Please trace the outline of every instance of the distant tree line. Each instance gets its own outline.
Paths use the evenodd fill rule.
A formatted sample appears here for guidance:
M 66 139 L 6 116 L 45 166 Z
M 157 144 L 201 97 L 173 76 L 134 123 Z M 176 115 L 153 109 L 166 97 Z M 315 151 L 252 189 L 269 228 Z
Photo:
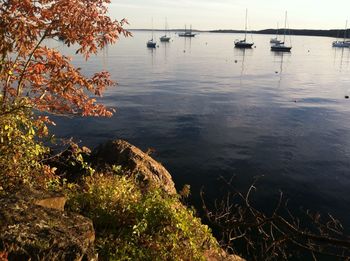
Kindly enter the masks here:
M 288 34 L 295 35 L 315 36 L 334 37 L 338 37 L 343 38 L 345 30 L 332 29 L 330 30 L 321 30 L 301 29 L 287 29 Z M 265 30 L 251 31 L 250 32 L 250 33 L 259 34 L 275 34 L 277 33 L 277 29 L 263 29 Z M 214 30 L 209 32 L 218 33 L 241 33 L 245 31 L 239 30 Z M 283 28 L 282 28 L 278 30 L 278 34 L 283 34 L 284 30 Z M 346 36 L 349 37 L 350 35 L 350 29 L 346 30 Z

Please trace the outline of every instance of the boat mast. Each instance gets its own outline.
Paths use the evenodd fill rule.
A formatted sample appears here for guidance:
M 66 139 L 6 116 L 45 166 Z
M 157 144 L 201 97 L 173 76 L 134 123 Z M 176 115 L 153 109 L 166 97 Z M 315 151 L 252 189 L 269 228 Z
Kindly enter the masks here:
M 167 18 L 165 18 L 165 36 L 167 36 L 167 32 L 168 28 L 166 27 L 168 27 L 167 22 Z
M 348 20 L 346 20 L 346 23 L 344 33 L 344 43 L 346 40 L 347 32 L 347 28 Z
M 286 33 L 287 21 L 287 10 L 285 13 L 285 24 L 284 28 L 285 26 L 284 31 L 284 35 L 283 42 L 285 42 Z
M 248 9 L 246 9 L 246 13 L 245 24 L 245 36 L 244 40 L 246 41 L 247 33 L 247 21 Z
M 153 16 L 152 18 L 152 42 L 154 37 L 153 26 Z
M 276 37 L 276 39 L 278 39 L 278 35 L 279 27 L 279 23 L 277 23 Z

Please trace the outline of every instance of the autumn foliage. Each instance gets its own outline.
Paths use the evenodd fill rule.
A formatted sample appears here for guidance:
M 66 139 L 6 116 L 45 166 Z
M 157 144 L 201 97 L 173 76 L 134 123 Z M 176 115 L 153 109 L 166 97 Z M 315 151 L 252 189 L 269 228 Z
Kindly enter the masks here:
M 91 98 L 91 94 L 101 96 L 104 90 L 113 84 L 107 72 L 98 72 L 89 79 L 83 75 L 80 68 L 75 68 L 71 63 L 71 58 L 65 56 L 56 50 L 45 45 L 47 39 L 61 40 L 66 45 L 76 49 L 76 53 L 81 54 L 87 59 L 107 45 L 115 43 L 120 35 L 129 36 L 129 32 L 122 28 L 126 21 L 114 21 L 107 16 L 109 0 L 2 0 L 0 4 L 0 87 L 2 92 L 3 104 L 11 103 L 15 98 L 26 96 L 31 101 L 33 108 L 50 113 L 61 114 L 80 114 L 84 116 L 112 116 L 112 111 L 97 103 L 95 99 Z
M 80 68 L 73 67 L 70 58 L 63 55 L 57 50 L 48 46 L 49 41 L 56 41 L 71 48 L 75 48 L 77 54 L 83 55 L 87 59 L 108 45 L 115 43 L 120 36 L 130 36 L 129 32 L 123 29 L 126 20 L 114 21 L 107 16 L 109 0 L 0 0 L 0 7 L 0 178 L 0 193 L 15 188 L 20 184 L 37 184 L 54 175 L 55 169 L 47 165 L 45 160 L 49 152 L 42 139 L 49 133 L 45 123 L 51 122 L 47 116 L 39 116 L 38 111 L 48 114 L 65 115 L 100 116 L 111 116 L 113 111 L 96 102 L 93 96 L 101 96 L 104 90 L 113 84 L 108 73 L 103 71 L 86 78 L 82 73 Z

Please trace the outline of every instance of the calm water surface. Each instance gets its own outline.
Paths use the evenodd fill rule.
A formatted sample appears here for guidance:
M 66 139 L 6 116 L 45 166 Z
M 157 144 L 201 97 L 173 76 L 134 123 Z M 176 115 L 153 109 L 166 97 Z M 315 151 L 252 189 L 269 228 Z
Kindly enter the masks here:
M 173 41 L 167 44 L 159 43 L 159 49 L 146 49 L 146 42 L 151 36 L 151 32 L 134 32 L 133 38 L 123 40 L 106 51 L 105 55 L 94 57 L 86 64 L 81 57 L 74 57 L 74 62 L 88 74 L 103 69 L 109 70 L 120 86 L 107 91 L 101 102 L 118 109 L 113 119 L 57 119 L 58 126 L 53 130 L 60 136 L 75 136 L 87 145 L 94 146 L 111 139 L 122 138 L 144 149 L 151 147 L 156 150 L 154 157 L 163 163 L 173 176 L 179 189 L 184 184 L 190 184 L 192 188 L 193 202 L 197 202 L 199 190 L 203 185 L 209 198 L 216 198 L 224 192 L 220 177 L 231 178 L 234 174 L 237 187 L 244 189 L 253 181 L 254 176 L 264 175 L 257 186 L 258 204 L 267 207 L 276 201 L 280 189 L 291 201 L 291 206 L 301 206 L 337 216 L 350 227 L 350 100 L 344 98 L 350 94 L 350 50 L 331 49 L 332 38 L 292 36 L 293 48 L 291 54 L 279 54 L 270 52 L 269 40 L 271 36 L 253 35 L 256 47 L 246 51 L 233 48 L 233 41 L 241 35 L 203 33 L 192 39 L 179 38 L 173 34 Z M 72 50 L 62 49 L 69 54 L 74 54 Z

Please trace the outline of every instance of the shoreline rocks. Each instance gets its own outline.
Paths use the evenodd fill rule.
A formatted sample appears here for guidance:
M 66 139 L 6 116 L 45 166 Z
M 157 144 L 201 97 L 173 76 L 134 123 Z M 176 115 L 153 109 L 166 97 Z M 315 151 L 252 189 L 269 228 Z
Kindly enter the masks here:
M 92 221 L 88 218 L 75 213 L 63 210 L 66 200 L 64 195 L 52 192 L 24 188 L 13 194 L 0 196 L 0 259 L 11 260 L 80 260 L 92 261 L 99 260 L 95 248 L 95 233 Z M 116 140 L 100 146 L 93 152 L 91 163 L 102 171 L 110 168 L 114 165 L 121 166 L 124 174 L 137 178 L 142 189 L 149 190 L 155 188 L 160 188 L 170 195 L 177 195 L 175 185 L 169 172 L 158 162 L 138 148 L 123 140 Z M 216 247 L 207 251 L 204 257 L 209 261 L 245 261 L 236 255 L 230 255 Z
M 59 195 L 54 196 L 33 190 L 26 189 L 23 191 L 13 195 L 9 195 L 0 198 L 0 249 L 6 248 L 8 260 L 97 260 L 97 256 L 94 249 L 95 231 L 91 220 L 78 214 L 63 211 L 65 199 Z
M 165 169 L 163 165 L 158 162 L 138 148 L 123 140 L 116 140 L 100 146 L 94 151 L 92 156 L 94 164 L 102 168 L 102 169 L 107 165 L 111 166 L 116 165 L 121 166 L 123 170 L 140 181 L 140 185 L 147 189 L 154 187 L 160 188 L 172 195 L 176 193 L 175 185 L 169 172 Z

